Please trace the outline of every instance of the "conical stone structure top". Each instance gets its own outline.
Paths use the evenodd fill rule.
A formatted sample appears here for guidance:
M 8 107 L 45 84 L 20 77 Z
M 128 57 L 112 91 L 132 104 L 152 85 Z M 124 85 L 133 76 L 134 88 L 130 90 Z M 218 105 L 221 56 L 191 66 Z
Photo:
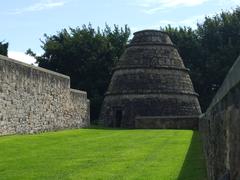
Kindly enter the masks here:
M 185 119 L 189 117 L 198 116 L 201 112 L 200 106 L 198 100 L 198 95 L 194 90 L 189 74 L 189 69 L 185 68 L 182 60 L 176 48 L 167 34 L 163 32 L 155 30 L 144 30 L 135 33 L 131 42 L 123 54 L 114 70 L 112 78 L 105 96 L 100 115 L 100 122 L 106 126 L 115 127 L 121 127 L 134 128 L 136 125 L 136 119 L 140 117 L 144 117 L 146 123 L 154 121 L 149 117 L 157 117 L 158 126 L 162 123 L 169 123 L 174 125 L 174 121 L 179 121 L 179 118 L 185 117 Z M 189 123 L 184 121 L 183 123 Z M 180 128 L 179 124 L 177 128 Z

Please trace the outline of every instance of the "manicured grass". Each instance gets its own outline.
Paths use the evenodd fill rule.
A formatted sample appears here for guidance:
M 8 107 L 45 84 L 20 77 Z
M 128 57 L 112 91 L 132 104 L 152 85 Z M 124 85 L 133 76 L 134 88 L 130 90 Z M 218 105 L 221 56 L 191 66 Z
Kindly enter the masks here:
M 106 180 L 135 179 L 139 180 L 143 179 L 170 180 L 174 179 L 191 180 L 204 180 L 206 175 L 202 151 L 198 133 L 193 131 L 173 130 L 137 130 L 103 129 L 82 129 L 78 130 L 71 130 L 33 135 L 28 135 L 6 136 L 0 137 L 0 180 L 11 179 L 18 179 L 22 180 L 35 179 L 72 179 L 81 180 L 90 179 Z

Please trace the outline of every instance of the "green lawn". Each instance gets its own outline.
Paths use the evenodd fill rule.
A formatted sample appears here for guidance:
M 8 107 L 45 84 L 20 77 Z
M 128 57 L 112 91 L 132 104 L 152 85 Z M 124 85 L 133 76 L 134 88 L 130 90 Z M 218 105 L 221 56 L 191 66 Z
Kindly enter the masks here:
M 19 180 L 38 179 L 44 180 L 47 179 L 74 179 L 78 180 L 93 179 L 112 180 L 132 179 L 137 180 L 144 179 L 169 180 L 173 179 L 192 180 L 204 180 L 206 174 L 200 140 L 199 136 L 197 132 L 180 130 L 133 130 L 99 129 L 82 129 L 78 130 L 71 130 L 33 135 L 28 135 L 6 136 L 0 137 L 0 180 L 11 179 L 21 179 Z

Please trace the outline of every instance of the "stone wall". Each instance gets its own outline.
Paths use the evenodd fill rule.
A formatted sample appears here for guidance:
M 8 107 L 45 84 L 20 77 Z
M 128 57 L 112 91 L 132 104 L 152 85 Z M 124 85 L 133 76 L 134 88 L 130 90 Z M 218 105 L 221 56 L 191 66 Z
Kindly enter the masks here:
M 240 180 L 240 59 L 239 57 L 229 72 L 221 87 L 214 98 L 211 104 L 204 115 L 200 118 L 199 125 L 200 130 L 203 140 L 205 153 L 207 161 L 208 175 L 210 180 L 219 180 L 223 179 L 230 180 Z
M 116 114 L 114 113 L 120 109 L 122 113 L 121 127 L 135 128 L 135 123 L 136 117 L 140 116 L 158 116 L 156 117 L 163 116 L 197 116 L 196 114 L 199 112 L 197 104 L 198 102 L 196 96 L 189 94 L 183 94 L 179 95 L 171 94 L 146 94 L 142 94 L 128 94 L 116 95 L 112 94 L 105 97 L 105 102 L 102 107 L 106 110 L 100 114 L 105 117 L 105 120 L 110 124 L 104 124 L 111 127 L 115 127 L 116 121 Z M 114 106 L 110 105 L 114 104 Z
M 57 130 L 60 129 L 85 127 L 89 125 L 89 103 L 86 92 L 70 89 L 70 77 L 44 69 L 19 62 L 3 56 L 0 56 L 0 135 L 3 135 L 19 133 L 32 133 Z
M 199 116 L 151 116 L 140 116 L 135 118 L 135 126 L 136 128 L 151 129 L 192 129 L 197 130 L 198 128 L 198 126 Z

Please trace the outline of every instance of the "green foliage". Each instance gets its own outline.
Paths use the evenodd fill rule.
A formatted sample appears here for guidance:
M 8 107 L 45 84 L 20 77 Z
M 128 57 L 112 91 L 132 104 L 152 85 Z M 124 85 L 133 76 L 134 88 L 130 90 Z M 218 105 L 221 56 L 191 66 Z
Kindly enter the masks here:
M 42 56 L 37 56 L 30 50 L 27 51 L 28 54 L 35 56 L 40 67 L 46 68 L 55 71 L 65 74 L 71 77 L 71 88 L 81 89 L 87 91 L 91 104 L 91 119 L 93 120 L 97 119 L 103 98 L 108 86 L 111 76 L 112 68 L 123 52 L 128 40 L 130 33 L 129 27 L 120 28 L 115 25 L 113 29 L 106 25 L 105 29 L 101 31 L 99 28 L 97 30 L 93 29 L 91 25 L 87 26 L 83 25 L 83 27 L 75 29 L 71 28 L 68 30 L 64 29 L 56 35 L 51 36 L 45 35 L 45 39 L 42 46 L 44 53 Z
M 5 180 L 24 179 L 52 179 L 50 180 L 59 179 L 87 179 L 92 180 L 99 179 L 118 180 L 127 179 L 131 180 L 152 179 L 160 180 L 162 179 L 173 180 L 177 179 L 182 180 L 202 180 L 206 179 L 206 174 L 199 134 L 195 132 L 187 130 L 132 130 L 110 129 L 80 129 L 78 130 L 72 130 L 57 132 L 46 133 L 35 135 L 21 135 L 0 137 L 0 177 Z
M 204 22 L 202 24 L 198 24 L 197 30 L 193 30 L 190 28 L 173 28 L 170 26 L 164 28 L 163 30 L 169 33 L 172 40 L 177 46 L 186 66 L 191 70 L 190 74 L 194 85 L 196 90 L 200 96 L 199 98 L 202 109 L 205 111 L 219 87 L 220 87 L 227 73 L 233 64 L 240 52 L 240 9 L 238 8 L 232 12 L 223 12 L 212 17 L 206 17 Z
M 6 56 L 7 56 L 8 52 L 8 43 L 0 42 L 0 54 Z

